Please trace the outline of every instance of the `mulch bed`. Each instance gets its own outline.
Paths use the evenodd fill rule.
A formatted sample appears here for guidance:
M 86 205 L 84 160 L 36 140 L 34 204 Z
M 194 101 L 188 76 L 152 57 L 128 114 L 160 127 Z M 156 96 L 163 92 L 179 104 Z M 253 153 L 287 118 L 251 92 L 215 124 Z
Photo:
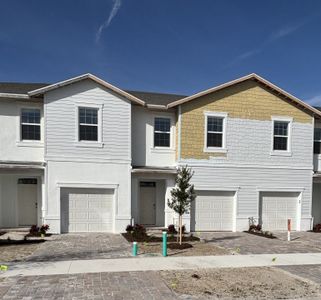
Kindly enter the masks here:
M 130 243 L 135 241 L 145 243 L 143 242 L 153 243 L 157 243 L 162 242 L 162 237 L 158 236 L 151 235 L 139 236 L 133 236 L 132 234 L 128 233 L 122 233 L 123 237 Z M 190 242 L 199 241 L 201 240 L 197 237 L 190 235 L 183 237 L 183 242 Z M 172 242 L 177 243 L 177 237 L 175 236 L 168 236 L 167 238 L 167 242 L 170 243 Z
M 277 237 L 273 235 L 271 236 L 272 235 L 267 235 L 261 232 L 245 231 L 243 232 L 254 235 L 263 237 L 271 239 L 277 239 Z
M 167 248 L 172 249 L 176 249 L 181 250 L 191 248 L 194 246 L 188 243 L 182 243 L 181 245 L 178 243 L 169 243 L 167 246 Z

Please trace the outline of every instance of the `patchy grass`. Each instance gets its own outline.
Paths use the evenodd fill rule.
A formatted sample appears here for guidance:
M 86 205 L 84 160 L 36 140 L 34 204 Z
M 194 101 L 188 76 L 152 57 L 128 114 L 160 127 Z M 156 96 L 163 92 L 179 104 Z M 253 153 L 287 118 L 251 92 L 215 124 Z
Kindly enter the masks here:
M 175 291 L 179 295 L 188 295 L 196 297 L 209 297 L 235 299 L 291 299 L 315 297 L 320 297 L 319 290 L 317 285 L 298 278 L 278 269 L 262 267 L 262 268 L 213 269 L 201 270 L 167 271 L 159 272 L 168 287 Z

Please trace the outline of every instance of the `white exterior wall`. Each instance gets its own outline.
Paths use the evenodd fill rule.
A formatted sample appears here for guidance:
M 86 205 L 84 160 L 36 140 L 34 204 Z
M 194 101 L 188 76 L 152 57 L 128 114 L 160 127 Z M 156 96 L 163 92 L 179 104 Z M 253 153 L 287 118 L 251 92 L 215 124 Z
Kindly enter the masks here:
M 210 158 L 209 160 L 181 160 L 180 165 L 188 164 L 195 172 L 192 180 L 195 185 L 195 189 L 214 190 L 231 190 L 237 192 L 236 222 L 236 231 L 248 230 L 248 217 L 258 218 L 259 191 L 292 191 L 301 193 L 300 230 L 309 230 L 311 225 L 312 185 L 313 163 L 313 124 L 292 123 L 291 146 L 291 156 L 271 155 L 272 145 L 272 121 L 259 121 L 227 118 L 227 157 Z
M 0 126 L 1 130 L 0 141 L 0 161 L 32 162 L 44 162 L 44 151 L 43 142 L 44 136 L 43 103 L 33 103 L 20 101 L 12 99 L 0 100 Z M 32 107 L 41 109 L 42 120 L 41 118 L 41 133 L 42 141 L 38 142 L 20 142 L 20 112 L 22 108 L 34 108 Z
M 46 125 L 46 150 L 45 157 L 47 161 L 47 188 L 46 215 L 45 220 L 51 227 L 52 232 L 60 233 L 60 190 L 61 186 L 85 188 L 111 188 L 115 190 L 114 200 L 115 218 L 112 231 L 117 232 L 124 231 L 131 218 L 131 204 L 130 199 L 131 177 L 131 103 L 127 100 L 123 99 L 90 80 L 85 80 L 80 82 L 48 92 L 44 97 Z M 77 141 L 77 126 L 78 105 L 97 106 L 102 110 L 101 126 L 102 134 L 101 143 L 91 143 L 92 145 L 86 146 L 82 143 Z
M 9 172 L 0 174 L 0 227 L 17 227 L 19 224 L 18 217 L 19 219 L 18 210 L 18 178 L 37 178 L 37 191 L 38 189 L 37 198 L 37 219 L 38 225 L 42 224 L 42 219 L 41 208 L 42 204 L 41 183 L 41 171 L 35 171 L 34 174 L 28 172 L 26 173 L 16 174 Z
M 142 107 L 134 106 L 132 108 L 132 164 L 135 166 L 156 166 L 160 167 L 173 166 L 175 165 L 175 128 L 175 112 L 152 111 Z M 155 117 L 167 117 L 171 119 L 171 147 L 162 149 L 158 148 L 154 148 L 154 121 Z
M 61 233 L 60 212 L 60 188 L 64 187 L 77 188 L 93 188 L 114 189 L 114 214 L 115 218 L 113 226 L 113 232 L 124 232 L 126 227 L 131 222 L 131 210 L 130 195 L 131 191 L 130 176 L 130 166 L 126 164 L 103 163 L 99 162 L 95 163 L 91 162 L 65 162 L 49 161 L 47 168 L 48 174 L 47 183 L 48 181 L 47 192 L 46 213 L 45 222 L 51 225 L 51 232 L 57 233 Z

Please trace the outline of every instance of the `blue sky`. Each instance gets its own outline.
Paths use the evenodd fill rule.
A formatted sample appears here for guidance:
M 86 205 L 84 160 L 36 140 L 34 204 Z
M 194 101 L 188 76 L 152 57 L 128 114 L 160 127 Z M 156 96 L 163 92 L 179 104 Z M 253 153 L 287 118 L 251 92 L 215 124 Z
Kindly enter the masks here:
M 175 93 L 189 95 L 196 92 L 253 72 L 257 73 L 300 98 L 312 104 L 321 106 L 321 1 L 273 0 L 266 1 L 238 0 L 98 0 L 27 0 L 2 0 L 0 12 L 0 81 L 45 82 L 55 82 L 87 72 L 92 73 L 119 87 L 127 89 Z

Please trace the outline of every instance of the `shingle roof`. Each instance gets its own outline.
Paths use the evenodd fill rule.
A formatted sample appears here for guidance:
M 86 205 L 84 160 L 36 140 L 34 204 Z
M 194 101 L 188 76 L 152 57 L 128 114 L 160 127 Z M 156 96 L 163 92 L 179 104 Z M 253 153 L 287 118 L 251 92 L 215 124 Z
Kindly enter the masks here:
M 174 101 L 175 101 L 183 98 L 187 96 L 174 94 L 156 93 L 151 92 L 133 91 L 126 90 L 124 91 L 144 101 L 148 104 L 162 105 L 166 105 Z M 30 83 L 0 82 L 0 93 L 24 94 L 26 94 L 31 91 L 50 85 L 49 83 Z
M 167 105 L 170 103 L 175 101 L 187 97 L 183 95 L 172 94 L 158 93 L 148 92 L 136 91 L 132 91 L 126 90 L 127 93 L 131 94 L 140 99 L 144 101 L 148 104 L 159 105 Z
M 0 93 L 4 93 L 21 94 L 27 94 L 27 92 L 43 87 L 49 85 L 48 83 L 26 83 L 4 82 L 0 82 Z

